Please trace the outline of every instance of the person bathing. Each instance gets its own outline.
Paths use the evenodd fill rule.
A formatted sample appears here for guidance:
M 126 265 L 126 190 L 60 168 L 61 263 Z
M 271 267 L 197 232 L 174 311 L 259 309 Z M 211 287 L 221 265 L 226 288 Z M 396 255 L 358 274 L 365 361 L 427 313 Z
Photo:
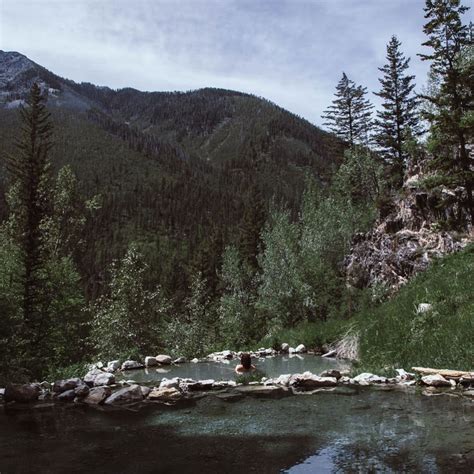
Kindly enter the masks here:
M 252 371 L 256 369 L 256 368 L 251 362 L 251 357 L 249 353 L 243 353 L 241 356 L 240 364 L 236 366 L 235 371 L 235 372 L 240 374 L 243 373 L 247 373 Z

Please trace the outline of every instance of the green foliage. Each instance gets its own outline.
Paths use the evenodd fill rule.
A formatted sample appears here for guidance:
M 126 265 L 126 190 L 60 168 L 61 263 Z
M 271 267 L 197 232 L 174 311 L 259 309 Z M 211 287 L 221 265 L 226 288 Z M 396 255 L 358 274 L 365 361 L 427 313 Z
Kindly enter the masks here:
M 405 73 L 409 66 L 410 59 L 405 57 L 400 50 L 401 43 L 394 34 L 387 46 L 387 64 L 378 69 L 383 73 L 383 77 L 379 79 L 381 90 L 375 94 L 382 99 L 382 110 L 377 110 L 377 118 L 374 124 L 376 128 L 375 141 L 383 154 L 384 158 L 392 165 L 392 174 L 395 185 L 399 188 L 403 181 L 407 160 L 405 142 L 412 135 L 418 135 L 420 131 L 419 118 L 416 110 L 418 101 L 412 92 L 415 86 L 413 82 L 414 76 Z
M 472 276 L 474 269 L 474 245 L 463 251 L 436 261 L 426 272 L 419 274 L 411 281 L 392 299 L 374 308 L 362 311 L 355 317 L 361 332 L 361 362 L 363 367 L 392 367 L 409 369 L 413 366 L 419 366 L 465 370 L 472 370 L 474 349 L 474 301 L 472 289 Z M 422 313 L 416 312 L 419 303 L 428 303 L 433 305 L 433 310 Z
M 103 295 L 93 304 L 91 311 L 93 315 L 92 330 L 91 336 L 94 349 L 99 356 L 105 358 L 116 358 L 120 355 L 129 356 L 133 354 L 143 356 L 157 353 L 163 345 L 163 333 L 164 323 L 169 313 L 169 303 L 163 296 L 159 287 L 151 291 L 144 287 L 144 278 L 147 267 L 135 244 L 131 244 L 126 254 L 120 262 L 112 264 L 111 273 L 110 294 Z
M 192 278 L 190 296 L 186 299 L 183 313 L 177 316 L 170 321 L 166 329 L 166 338 L 167 346 L 173 354 L 189 358 L 200 357 L 211 351 L 216 342 L 216 333 L 217 329 L 215 311 L 207 294 L 206 282 L 202 277 L 201 273 L 197 272 Z
M 336 87 L 335 99 L 322 116 L 326 121 L 325 123 L 336 135 L 349 144 L 352 149 L 356 145 L 368 145 L 369 141 L 369 133 L 372 121 L 371 118 L 373 107 L 365 97 L 368 89 L 361 86 L 356 86 L 355 82 L 349 79 L 344 72 L 342 77 Z
M 264 372 L 257 369 L 253 370 L 253 371 L 237 375 L 235 381 L 239 384 L 247 385 L 251 382 L 260 382 L 262 378 L 266 376 Z

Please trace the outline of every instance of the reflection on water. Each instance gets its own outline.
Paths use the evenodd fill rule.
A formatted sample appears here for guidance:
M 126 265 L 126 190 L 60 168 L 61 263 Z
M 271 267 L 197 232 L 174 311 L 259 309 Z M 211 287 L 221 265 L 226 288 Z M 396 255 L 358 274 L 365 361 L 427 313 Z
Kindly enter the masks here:
M 412 389 L 385 391 L 368 388 L 341 391 L 323 392 L 313 395 L 298 395 L 274 400 L 249 397 L 234 401 L 218 393 L 196 400 L 194 404 L 179 408 L 150 404 L 137 411 L 123 410 L 100 410 L 72 404 L 58 404 L 52 409 L 30 409 L 0 411 L 0 473 L 58 472 L 117 473 L 243 473 L 254 472 L 263 473 L 388 472 L 445 473 L 474 471 L 474 403 L 470 400 L 446 396 L 426 397 Z
M 125 379 L 132 379 L 140 383 L 156 381 L 165 377 L 170 378 L 174 377 L 189 378 L 197 380 L 213 379 L 216 380 L 233 380 L 236 376 L 234 369 L 239 362 L 236 360 L 226 360 L 222 362 L 206 362 L 192 363 L 129 371 L 119 377 Z M 340 370 L 349 368 L 348 363 L 340 360 L 328 359 L 312 355 L 304 355 L 296 354 L 294 355 L 261 358 L 252 360 L 259 370 L 266 374 L 267 377 L 276 377 L 282 374 L 295 373 L 301 373 L 308 370 L 317 374 L 327 369 L 338 369 Z

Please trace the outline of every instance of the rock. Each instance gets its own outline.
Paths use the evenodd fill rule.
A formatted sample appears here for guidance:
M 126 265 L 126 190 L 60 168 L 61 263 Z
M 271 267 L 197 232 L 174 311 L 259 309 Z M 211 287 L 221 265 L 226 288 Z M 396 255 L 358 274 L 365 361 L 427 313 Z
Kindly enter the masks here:
M 120 361 L 118 360 L 112 360 L 114 361 L 109 361 L 107 365 L 107 371 L 109 372 L 113 372 L 117 371 L 120 367 Z
M 140 386 L 141 391 L 144 398 L 147 398 L 151 391 L 151 388 L 150 388 L 146 386 Z
M 279 398 L 289 395 L 288 390 L 280 386 L 276 386 L 248 385 L 241 385 L 243 386 L 238 386 L 234 389 L 240 394 L 253 396 L 267 398 Z
M 431 375 L 423 376 L 421 379 L 423 383 L 424 384 L 433 387 L 450 387 L 451 385 L 450 381 L 445 379 L 442 375 L 438 374 L 434 374 L 436 375 Z
M 376 375 L 369 373 L 361 373 L 352 379 L 352 382 L 361 385 L 366 385 L 382 383 L 387 383 L 387 378 Z
M 410 381 L 415 379 L 415 374 L 406 372 L 404 369 L 396 369 L 397 375 L 396 379 L 399 381 Z
M 103 403 L 105 399 L 111 395 L 111 388 L 107 386 L 97 387 L 90 390 L 89 394 L 85 397 L 83 401 L 88 404 L 97 405 Z
M 105 400 L 104 404 L 109 405 L 118 405 L 135 403 L 143 400 L 143 396 L 141 388 L 139 385 L 132 385 L 129 387 L 125 387 L 115 392 L 111 395 Z
M 72 401 L 76 398 L 75 389 L 71 389 L 69 390 L 63 391 L 62 393 L 58 393 L 60 394 L 55 398 L 60 401 L 65 401 L 67 402 Z
M 212 389 L 215 382 L 215 380 L 213 379 L 208 379 L 206 380 L 201 380 L 197 381 L 197 384 L 195 388 L 197 390 L 208 390 Z
M 88 385 L 84 383 L 82 383 L 82 384 L 76 387 L 74 391 L 75 391 L 75 395 L 79 398 L 83 398 L 87 396 L 89 394 L 90 390 Z
M 180 390 L 174 387 L 166 388 L 158 388 L 154 387 L 151 391 L 148 396 L 149 400 L 157 401 L 170 402 L 176 401 L 182 398 L 184 394 Z
M 96 386 L 111 385 L 115 383 L 115 376 L 111 373 L 105 372 L 103 372 L 99 374 L 94 378 L 93 385 Z
M 296 353 L 296 352 L 295 348 L 294 348 L 290 346 L 288 350 L 289 355 L 290 354 L 292 354 Z
M 232 388 L 236 386 L 236 382 L 234 381 L 217 381 L 212 384 L 212 388 L 215 389 L 221 389 L 228 388 Z
M 179 364 L 186 363 L 186 358 L 184 357 L 179 357 L 173 361 L 173 364 Z
M 43 381 L 39 384 L 41 389 L 45 390 L 49 390 L 51 388 L 51 384 L 47 381 Z
M 295 349 L 295 352 L 298 353 L 305 353 L 306 351 L 306 347 L 302 344 L 298 345 Z
M 463 396 L 472 397 L 474 398 L 474 390 L 466 390 L 462 392 L 462 394 Z
M 151 356 L 147 356 L 146 358 L 145 356 L 145 366 L 148 367 L 152 367 L 158 365 L 158 361 L 157 361 L 156 357 Z
M 11 384 L 6 386 L 5 390 L 4 395 L 5 402 L 15 401 L 16 402 L 25 403 L 32 402 L 37 400 L 41 392 L 41 390 L 38 385 L 34 384 Z
M 193 358 L 191 361 L 191 363 L 199 363 L 200 362 L 198 358 Z
M 130 360 L 126 360 L 128 361 L 123 362 L 121 368 L 122 371 L 131 370 L 135 370 L 140 369 L 144 367 L 143 364 L 140 363 L 136 361 Z
M 69 379 L 61 380 L 54 382 L 53 386 L 52 388 L 53 392 L 60 393 L 71 390 L 74 390 L 75 388 L 83 383 L 81 379 L 79 378 L 71 378 Z
M 283 353 L 287 353 L 289 352 L 289 348 L 290 348 L 289 344 L 285 343 L 282 343 L 281 348 L 281 352 Z
M 169 388 L 179 388 L 181 380 L 180 378 L 176 377 L 171 379 L 163 378 L 159 386 L 160 389 Z
M 340 378 L 341 380 L 342 375 L 339 370 L 331 369 L 330 370 L 326 370 L 321 373 L 320 376 L 321 377 L 331 377 L 335 378 L 339 381 Z
M 297 387 L 306 388 L 328 387 L 337 386 L 337 379 L 333 377 L 321 377 L 311 373 L 312 372 L 306 372 L 302 374 L 296 374 L 290 378 L 290 385 Z
M 226 350 L 222 352 L 222 357 L 229 360 L 233 359 L 234 355 L 232 351 L 228 350 Z
M 433 307 L 433 305 L 428 303 L 420 303 L 417 307 L 416 312 L 417 314 L 421 314 L 426 313 L 432 311 Z
M 283 386 L 288 387 L 293 376 L 290 374 L 283 374 L 278 377 L 278 378 L 271 380 L 272 383 L 276 385 L 280 385 Z M 268 380 L 267 383 L 271 381 L 269 380 Z
M 157 355 L 156 358 L 157 363 L 161 365 L 169 365 L 172 363 L 172 359 L 170 356 L 166 355 Z
M 5 388 L 0 388 L 0 397 L 4 397 L 5 393 Z
M 93 368 L 87 372 L 83 379 L 85 383 L 86 383 L 91 386 L 93 386 L 95 378 L 99 375 L 100 375 L 104 373 L 102 370 L 94 368 Z

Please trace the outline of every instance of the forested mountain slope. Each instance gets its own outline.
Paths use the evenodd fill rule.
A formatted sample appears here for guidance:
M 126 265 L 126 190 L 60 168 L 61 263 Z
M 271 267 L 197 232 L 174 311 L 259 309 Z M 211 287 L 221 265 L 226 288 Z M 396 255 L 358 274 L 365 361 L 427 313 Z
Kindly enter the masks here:
M 264 212 L 272 198 L 285 203 L 295 212 L 299 204 L 306 174 L 311 174 L 323 183 L 327 182 L 342 157 L 342 144 L 315 126 L 263 99 L 238 92 L 215 89 L 205 89 L 189 92 L 142 92 L 132 89 L 114 90 L 89 84 L 78 84 L 55 75 L 18 53 L 0 51 L 0 147 L 5 154 L 14 152 L 13 143 L 19 132 L 18 106 L 22 104 L 33 82 L 37 82 L 48 97 L 48 107 L 52 113 L 55 145 L 51 154 L 56 168 L 69 164 L 79 178 L 81 193 L 87 197 L 100 194 L 101 207 L 88 229 L 88 247 L 78 251 L 81 271 L 90 292 L 97 294 L 104 269 L 111 260 L 122 255 L 127 244 L 134 239 L 140 241 L 152 269 L 149 280 L 161 282 L 170 292 L 186 287 L 186 267 L 192 266 L 213 280 L 225 242 L 238 241 L 245 208 L 254 207 L 257 214 Z M 4 195 L 8 185 L 5 170 L 0 168 L 0 216 L 5 215 L 6 207 Z

